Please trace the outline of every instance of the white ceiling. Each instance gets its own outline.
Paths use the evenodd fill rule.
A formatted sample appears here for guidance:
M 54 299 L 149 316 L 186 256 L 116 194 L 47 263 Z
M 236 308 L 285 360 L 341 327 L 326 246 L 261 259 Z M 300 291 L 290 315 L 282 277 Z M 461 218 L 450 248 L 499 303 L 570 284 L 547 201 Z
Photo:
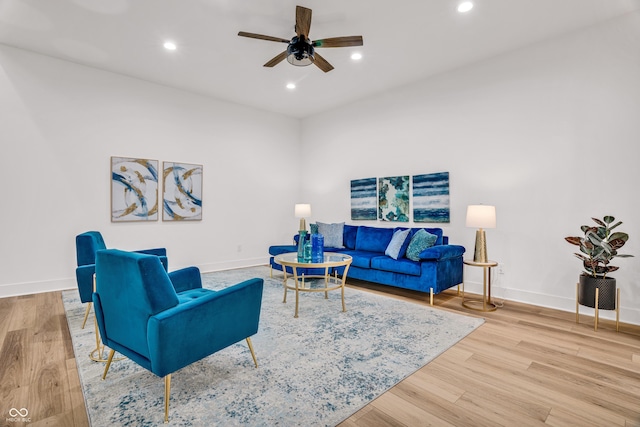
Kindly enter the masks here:
M 0 0 L 0 43 L 233 102 L 296 117 L 305 117 L 442 72 L 585 27 L 640 8 L 640 0 L 474 0 L 475 7 L 465 15 L 457 12 L 457 0 L 141 0 Z M 295 8 L 297 4 L 313 9 L 310 39 L 355 35 L 363 35 L 364 46 L 357 48 L 325 48 L 317 51 L 336 68 L 325 75 L 316 66 L 294 67 L 285 61 L 271 69 L 261 66 L 286 48 L 286 44 L 239 37 L 238 30 L 289 39 L 294 35 Z M 167 51 L 161 46 L 169 38 L 179 46 L 175 52 Z M 363 59 L 356 63 L 349 58 L 355 49 L 363 54 Z M 294 91 L 284 88 L 289 81 L 298 84 Z

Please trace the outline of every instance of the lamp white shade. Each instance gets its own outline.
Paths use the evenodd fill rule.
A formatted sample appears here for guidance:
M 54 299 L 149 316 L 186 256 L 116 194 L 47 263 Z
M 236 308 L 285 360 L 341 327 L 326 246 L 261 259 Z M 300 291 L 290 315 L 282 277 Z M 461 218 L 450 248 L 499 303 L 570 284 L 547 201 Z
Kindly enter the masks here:
M 466 224 L 467 227 L 478 228 L 496 228 L 496 213 L 495 206 L 479 205 L 469 205 L 467 209 Z
M 311 216 L 311 205 L 309 204 L 296 204 L 295 207 L 295 217 L 298 218 L 307 218 Z
M 310 204 L 295 204 L 294 214 L 296 218 L 300 218 L 299 232 L 306 231 L 306 222 L 305 218 L 312 216 L 311 215 L 311 208 Z

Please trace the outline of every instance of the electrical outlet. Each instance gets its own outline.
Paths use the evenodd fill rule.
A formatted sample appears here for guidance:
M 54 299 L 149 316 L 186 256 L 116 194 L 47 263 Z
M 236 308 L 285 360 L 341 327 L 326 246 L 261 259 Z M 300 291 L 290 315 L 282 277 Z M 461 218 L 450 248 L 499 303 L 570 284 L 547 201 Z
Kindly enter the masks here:
M 237 248 L 237 252 L 242 252 L 242 245 L 238 245 Z
M 504 265 L 498 265 L 498 274 L 500 275 L 504 275 L 505 273 L 505 269 Z

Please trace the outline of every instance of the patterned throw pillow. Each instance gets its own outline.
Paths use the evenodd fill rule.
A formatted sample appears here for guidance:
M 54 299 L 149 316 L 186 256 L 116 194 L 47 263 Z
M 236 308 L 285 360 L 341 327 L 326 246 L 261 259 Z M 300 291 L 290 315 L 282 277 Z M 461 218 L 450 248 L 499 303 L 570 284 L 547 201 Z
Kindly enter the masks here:
M 310 230 L 310 234 L 318 234 L 318 225 L 315 223 L 311 223 L 309 224 Z
M 405 230 L 397 230 L 395 231 L 391 240 L 385 251 L 385 255 L 397 260 L 399 258 L 404 256 L 404 253 L 401 253 L 401 250 L 410 232 L 410 228 Z
M 437 240 L 437 236 L 429 233 L 425 229 L 421 229 L 415 233 L 407 249 L 406 253 L 406 257 L 414 261 L 420 261 L 419 255 L 423 250 L 433 246 Z
M 344 223 L 337 223 L 329 224 L 317 222 L 318 228 L 318 233 L 323 235 L 324 239 L 324 246 L 334 248 L 344 248 L 343 243 L 343 237 Z

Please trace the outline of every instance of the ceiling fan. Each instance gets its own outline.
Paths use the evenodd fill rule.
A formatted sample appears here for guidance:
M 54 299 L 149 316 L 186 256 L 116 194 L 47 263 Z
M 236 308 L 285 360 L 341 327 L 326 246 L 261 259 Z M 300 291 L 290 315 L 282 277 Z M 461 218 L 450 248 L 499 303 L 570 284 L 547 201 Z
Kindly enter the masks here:
M 283 43 L 288 43 L 287 49 L 263 65 L 266 67 L 273 67 L 282 61 L 286 58 L 291 65 L 302 66 L 306 66 L 313 63 L 326 73 L 332 70 L 334 67 L 314 50 L 317 48 L 329 48 L 338 47 L 363 46 L 363 40 L 362 36 L 350 36 L 329 38 L 312 41 L 308 36 L 311 24 L 312 10 L 301 6 L 296 6 L 296 12 L 295 30 L 296 34 L 291 40 L 275 37 L 240 31 L 237 36 L 239 36 Z

